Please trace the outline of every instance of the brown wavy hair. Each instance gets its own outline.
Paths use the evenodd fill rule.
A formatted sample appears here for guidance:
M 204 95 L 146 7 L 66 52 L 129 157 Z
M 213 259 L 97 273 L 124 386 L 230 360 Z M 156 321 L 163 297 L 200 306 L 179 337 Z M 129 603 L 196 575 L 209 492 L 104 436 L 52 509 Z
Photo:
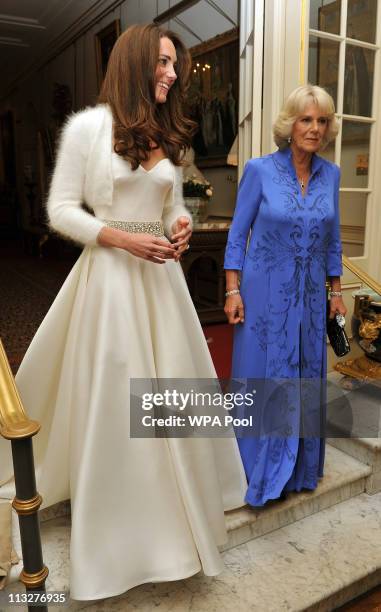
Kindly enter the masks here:
M 132 169 L 136 170 L 141 162 L 149 160 L 150 142 L 154 142 L 161 146 L 166 156 L 177 166 L 183 165 L 182 159 L 186 149 L 190 147 L 191 139 L 196 127 L 195 123 L 185 116 L 183 109 L 186 92 L 188 88 L 191 68 L 191 56 L 179 37 L 171 31 L 162 29 L 154 24 L 131 26 L 119 37 L 110 55 L 107 70 L 98 101 L 110 105 L 114 123 L 114 151 L 132 164 Z M 157 104 L 155 98 L 156 81 L 155 75 L 160 49 L 160 40 L 163 36 L 169 38 L 175 46 L 177 57 L 176 74 L 177 78 L 168 93 L 166 103 Z

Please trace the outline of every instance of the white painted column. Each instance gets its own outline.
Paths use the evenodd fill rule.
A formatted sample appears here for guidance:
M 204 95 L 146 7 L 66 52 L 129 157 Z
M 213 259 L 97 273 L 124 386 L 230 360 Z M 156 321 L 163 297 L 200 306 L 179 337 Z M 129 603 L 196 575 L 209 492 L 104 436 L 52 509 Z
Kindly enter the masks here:
M 240 74 L 239 79 L 240 91 L 239 114 L 239 159 L 238 174 L 241 176 L 244 165 L 249 158 L 261 156 L 261 138 L 262 92 L 263 66 L 264 0 L 241 0 L 240 13 Z
M 303 46 L 308 43 L 308 31 L 306 15 L 308 8 L 306 1 L 295 2 L 295 0 L 268 0 L 266 4 L 264 42 L 263 106 L 262 121 L 262 154 L 268 154 L 276 149 L 272 134 L 272 126 L 285 99 L 291 91 L 304 82 L 306 67 L 304 63 Z

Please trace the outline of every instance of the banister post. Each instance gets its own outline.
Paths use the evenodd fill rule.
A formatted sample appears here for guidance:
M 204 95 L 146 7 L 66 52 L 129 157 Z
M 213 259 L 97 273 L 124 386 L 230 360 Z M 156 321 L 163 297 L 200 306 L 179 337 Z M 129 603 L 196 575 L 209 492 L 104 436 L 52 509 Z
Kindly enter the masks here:
M 1 340 L 0 341 L 0 435 L 11 441 L 16 493 L 12 505 L 18 514 L 24 567 L 19 578 L 24 583 L 27 592 L 34 591 L 45 592 L 45 581 L 49 572 L 43 561 L 38 513 L 42 500 L 36 489 L 36 482 L 34 464 L 32 438 L 40 429 L 40 425 L 35 421 L 29 420 L 22 404 Z M 35 606 L 28 606 L 28 610 L 36 612 L 49 610 L 46 604 Z

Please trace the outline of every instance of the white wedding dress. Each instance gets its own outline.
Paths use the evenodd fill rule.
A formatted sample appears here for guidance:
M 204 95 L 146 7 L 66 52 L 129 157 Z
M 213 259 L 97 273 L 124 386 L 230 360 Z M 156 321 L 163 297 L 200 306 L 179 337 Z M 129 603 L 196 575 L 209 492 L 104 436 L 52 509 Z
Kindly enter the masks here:
M 205 439 L 136 439 L 129 437 L 129 378 L 215 378 L 215 372 L 197 315 L 193 306 L 180 265 L 171 260 L 161 266 L 138 258 L 120 249 L 86 245 L 33 340 L 18 372 L 16 381 L 29 417 L 41 422 L 42 430 L 34 440 L 38 490 L 43 496 L 45 507 L 70 497 L 72 506 L 71 565 L 70 588 L 73 599 L 95 599 L 116 595 L 142 583 L 182 579 L 203 570 L 208 575 L 218 574 L 223 567 L 217 547 L 226 540 L 224 511 L 243 505 L 246 482 L 235 438 Z M 148 172 L 141 166 L 133 173 L 127 161 L 112 153 L 112 173 L 114 182 L 112 206 L 96 209 L 97 217 L 126 221 L 153 221 L 161 219 L 165 197 L 173 181 L 173 166 L 168 159 L 162 160 Z M 10 445 L 0 440 L 0 483 L 10 476 Z M 0 498 L 12 495 L 10 484 L 0 488 Z

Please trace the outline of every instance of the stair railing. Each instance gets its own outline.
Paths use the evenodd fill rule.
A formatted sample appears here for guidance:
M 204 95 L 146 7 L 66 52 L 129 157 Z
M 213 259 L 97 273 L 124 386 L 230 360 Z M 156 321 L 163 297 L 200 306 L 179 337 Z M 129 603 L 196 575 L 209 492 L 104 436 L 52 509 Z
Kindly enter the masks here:
M 39 423 L 29 419 L 23 407 L 3 345 L 0 339 L 0 435 L 11 442 L 14 471 L 16 494 L 12 504 L 18 515 L 23 559 L 23 569 L 20 575 L 20 579 L 26 587 L 26 592 L 45 592 L 45 581 L 49 572 L 43 561 L 38 513 L 42 500 L 36 489 L 36 482 L 33 452 L 32 438 L 40 429 Z M 44 611 L 48 609 L 46 605 L 40 605 L 27 608 L 32 611 Z
M 368 274 L 360 268 L 350 259 L 346 256 L 342 254 L 342 261 L 344 266 L 351 272 L 356 276 L 366 285 L 374 291 L 380 295 L 381 295 L 381 284 L 379 283 Z

